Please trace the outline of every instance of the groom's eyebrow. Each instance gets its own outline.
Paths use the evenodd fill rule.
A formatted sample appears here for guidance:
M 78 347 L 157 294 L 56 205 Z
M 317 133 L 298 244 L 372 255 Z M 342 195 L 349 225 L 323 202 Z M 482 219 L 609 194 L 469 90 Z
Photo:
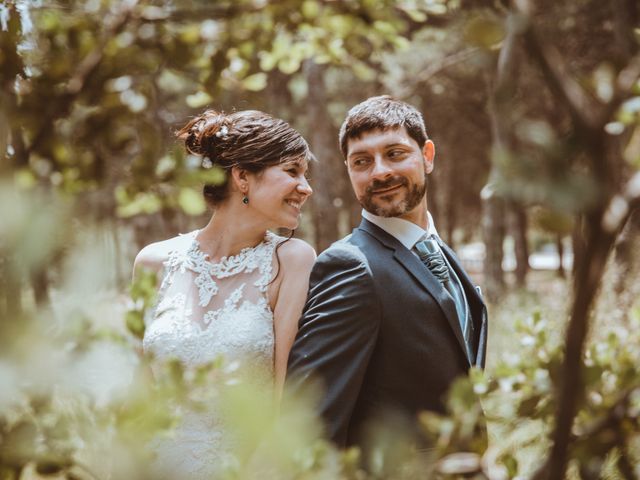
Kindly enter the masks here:
M 398 147 L 402 147 L 407 148 L 408 146 L 407 144 L 400 142 L 396 142 L 394 143 L 386 144 L 381 148 L 385 150 L 386 150 L 390 148 Z M 370 152 L 367 150 L 357 150 L 359 151 L 349 152 L 347 158 L 358 155 L 363 154 L 367 154 Z
M 396 142 L 398 143 L 394 143 L 386 145 L 385 146 L 384 148 L 387 149 L 397 147 L 402 147 L 406 148 L 409 146 L 405 143 L 401 142 Z
M 347 158 L 358 155 L 364 155 L 369 154 L 370 150 L 371 149 L 364 148 L 366 149 L 348 152 L 348 156 Z
M 348 158 L 352 157 L 353 156 L 369 153 L 367 151 L 363 150 L 358 150 L 360 151 L 349 152 L 348 154 Z

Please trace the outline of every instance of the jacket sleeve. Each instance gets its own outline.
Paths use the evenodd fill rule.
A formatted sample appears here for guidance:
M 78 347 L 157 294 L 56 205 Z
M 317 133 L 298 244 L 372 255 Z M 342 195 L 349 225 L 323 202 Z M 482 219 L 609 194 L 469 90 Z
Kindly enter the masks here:
M 368 364 L 376 343 L 380 321 L 379 301 L 375 291 L 367 261 L 357 248 L 348 244 L 335 245 L 319 256 L 311 273 L 309 294 L 299 325 L 299 330 L 289 356 L 286 387 L 288 393 L 296 395 L 312 390 L 315 382 L 321 381 L 321 392 L 318 405 L 318 411 L 325 423 L 327 437 L 339 446 L 346 446 L 350 420 L 359 395 Z

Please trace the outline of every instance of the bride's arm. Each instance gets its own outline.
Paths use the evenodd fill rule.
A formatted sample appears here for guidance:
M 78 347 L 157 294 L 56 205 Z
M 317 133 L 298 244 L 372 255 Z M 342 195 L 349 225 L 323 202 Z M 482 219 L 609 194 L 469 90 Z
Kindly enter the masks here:
M 282 279 L 279 285 L 274 311 L 275 357 L 274 363 L 275 367 L 275 380 L 276 394 L 278 399 L 282 390 L 286 373 L 288 356 L 298 329 L 298 324 L 307 296 L 310 272 L 316 257 L 315 252 L 311 246 L 299 239 L 291 239 L 283 244 L 279 249 L 278 254 Z
M 148 245 L 141 250 L 136 256 L 133 267 L 133 279 L 134 281 L 142 271 L 151 271 L 159 276 L 163 266 L 163 263 L 166 259 L 166 247 L 162 244 L 167 242 L 159 242 Z
M 148 245 L 141 250 L 136 256 L 133 267 L 132 282 L 134 283 L 140 280 L 141 275 L 146 272 L 154 273 L 156 277 L 156 290 L 159 286 L 159 284 L 164 261 L 166 258 L 165 249 L 163 246 L 162 242 L 152 244 Z M 142 345 L 141 343 L 136 346 L 137 353 L 142 357 L 143 355 Z

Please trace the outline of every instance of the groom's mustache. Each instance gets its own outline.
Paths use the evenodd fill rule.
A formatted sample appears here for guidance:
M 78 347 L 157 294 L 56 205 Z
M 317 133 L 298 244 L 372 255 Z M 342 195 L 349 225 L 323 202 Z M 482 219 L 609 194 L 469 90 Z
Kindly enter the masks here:
M 383 190 L 394 187 L 399 186 L 404 186 L 408 185 L 407 179 L 403 177 L 393 177 L 384 181 L 374 180 L 366 189 L 366 193 L 371 194 L 379 190 Z

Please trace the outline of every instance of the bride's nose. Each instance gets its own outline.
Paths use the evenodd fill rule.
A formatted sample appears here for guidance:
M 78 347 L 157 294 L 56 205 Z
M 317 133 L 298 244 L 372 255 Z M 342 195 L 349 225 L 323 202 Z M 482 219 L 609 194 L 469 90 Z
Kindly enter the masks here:
M 297 187 L 297 191 L 302 194 L 309 196 L 313 193 L 313 191 L 306 177 L 302 177 L 302 178 Z

